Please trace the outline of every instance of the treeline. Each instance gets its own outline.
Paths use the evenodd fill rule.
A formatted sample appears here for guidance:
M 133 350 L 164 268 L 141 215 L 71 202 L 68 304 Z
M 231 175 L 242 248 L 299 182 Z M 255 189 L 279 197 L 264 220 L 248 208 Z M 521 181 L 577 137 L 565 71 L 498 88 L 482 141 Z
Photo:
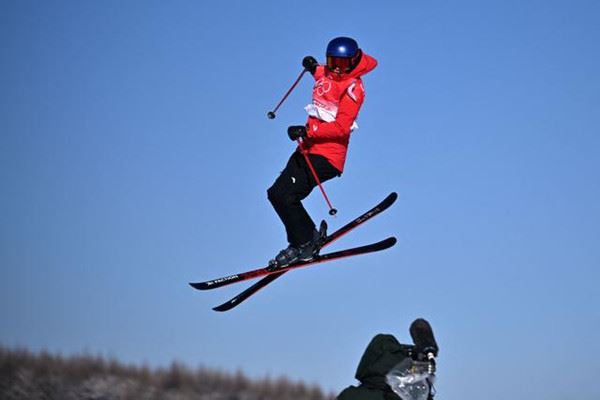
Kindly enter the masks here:
M 167 368 L 158 368 L 152 369 L 145 366 L 124 365 L 118 361 L 87 355 L 64 357 L 60 355 L 43 352 L 36 354 L 24 349 L 8 349 L 0 346 L 0 400 L 26 400 L 77 400 L 84 399 L 111 400 L 115 399 L 136 400 L 334 400 L 333 394 L 326 394 L 317 386 L 291 381 L 284 377 L 275 379 L 267 378 L 256 380 L 249 379 L 242 372 L 228 373 L 202 367 L 193 369 L 175 361 Z

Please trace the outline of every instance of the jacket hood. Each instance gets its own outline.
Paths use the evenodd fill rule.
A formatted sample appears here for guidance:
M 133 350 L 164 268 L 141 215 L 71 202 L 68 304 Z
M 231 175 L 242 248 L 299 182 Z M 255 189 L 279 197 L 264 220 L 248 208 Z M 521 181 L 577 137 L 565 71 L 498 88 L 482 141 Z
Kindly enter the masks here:
M 385 390 L 390 389 L 385 381 L 385 375 L 396 365 L 409 356 L 409 350 L 412 346 L 400 344 L 393 335 L 385 334 L 379 334 L 373 338 L 367 347 L 359 363 L 355 376 L 356 379 L 366 386 L 374 389 Z

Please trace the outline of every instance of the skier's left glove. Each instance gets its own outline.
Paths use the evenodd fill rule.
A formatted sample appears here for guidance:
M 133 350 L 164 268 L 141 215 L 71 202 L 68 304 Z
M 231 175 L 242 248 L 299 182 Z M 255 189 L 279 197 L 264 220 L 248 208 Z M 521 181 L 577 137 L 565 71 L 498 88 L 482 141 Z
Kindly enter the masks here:
M 307 131 L 306 126 L 302 125 L 300 126 L 289 126 L 288 129 L 288 134 L 289 138 L 293 141 L 295 141 L 299 139 L 305 139 L 307 136 Z

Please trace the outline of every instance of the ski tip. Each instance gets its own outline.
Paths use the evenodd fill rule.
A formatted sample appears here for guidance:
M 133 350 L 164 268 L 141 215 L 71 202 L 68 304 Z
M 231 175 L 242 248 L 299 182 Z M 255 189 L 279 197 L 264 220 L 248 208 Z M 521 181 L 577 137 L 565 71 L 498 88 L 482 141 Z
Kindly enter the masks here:
M 392 237 L 389 237 L 375 244 L 375 246 L 376 246 L 381 250 L 387 249 L 394 246 L 397 242 L 397 241 L 396 237 Z
M 231 304 L 230 302 L 226 302 L 226 303 L 220 305 L 212 308 L 212 310 L 219 312 L 224 312 L 229 310 L 233 308 L 235 304 Z
M 199 290 L 204 290 L 208 289 L 208 288 L 204 282 L 190 282 L 189 285 L 193 288 Z
M 392 205 L 396 201 L 398 197 L 398 193 L 396 192 L 391 192 L 377 207 L 382 207 L 383 209 L 387 208 Z

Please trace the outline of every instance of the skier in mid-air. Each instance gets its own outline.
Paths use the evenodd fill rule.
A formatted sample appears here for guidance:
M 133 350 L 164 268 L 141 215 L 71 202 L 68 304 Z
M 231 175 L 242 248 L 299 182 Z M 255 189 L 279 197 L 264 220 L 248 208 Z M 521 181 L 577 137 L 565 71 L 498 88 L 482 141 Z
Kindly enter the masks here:
M 343 173 L 351 131 L 357 128 L 356 119 L 365 97 L 365 92 L 361 77 L 374 69 L 377 65 L 377 61 L 362 51 L 354 39 L 347 37 L 337 37 L 329 42 L 326 51 L 326 64 L 321 66 L 313 56 L 305 56 L 302 62 L 303 67 L 312 74 L 315 80 L 311 104 L 304 107 L 308 114 L 307 124 L 288 127 L 288 135 L 291 140 L 299 142 L 299 146 L 291 156 L 285 168 L 268 190 L 268 198 L 284 225 L 287 235 L 288 247 L 280 251 L 269 263 L 271 268 L 282 268 L 296 262 L 309 260 L 318 255 L 320 241 L 326 232 L 318 232 L 313 221 L 301 203 L 318 184 L 305 158 L 309 159 L 320 182 L 324 182 Z

